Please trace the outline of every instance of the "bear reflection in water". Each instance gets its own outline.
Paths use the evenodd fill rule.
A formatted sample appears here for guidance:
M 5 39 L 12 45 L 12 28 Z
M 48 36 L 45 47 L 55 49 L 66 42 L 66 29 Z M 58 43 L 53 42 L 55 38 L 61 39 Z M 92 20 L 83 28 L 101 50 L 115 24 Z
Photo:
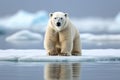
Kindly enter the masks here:
M 49 64 L 48 64 L 45 66 L 44 75 L 45 80 L 80 80 L 80 63 L 51 63 Z

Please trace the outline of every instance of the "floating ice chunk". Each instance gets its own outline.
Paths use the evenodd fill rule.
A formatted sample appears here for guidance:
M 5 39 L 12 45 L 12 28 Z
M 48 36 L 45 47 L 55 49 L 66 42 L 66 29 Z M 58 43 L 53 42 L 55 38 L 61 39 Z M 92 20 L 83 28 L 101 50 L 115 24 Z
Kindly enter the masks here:
M 34 33 L 27 30 L 24 30 L 20 31 L 6 38 L 6 41 L 9 42 L 16 43 L 29 42 L 41 42 L 42 40 L 42 35 L 38 34 L 39 33 Z
M 96 33 L 109 32 L 110 25 L 114 24 L 116 24 L 112 22 L 115 22 L 111 19 L 107 19 L 97 18 L 85 18 L 83 19 L 74 19 L 72 20 L 74 24 L 79 30 L 81 32 L 89 32 Z
M 38 11 L 34 17 L 34 19 L 33 19 L 31 24 L 34 25 L 46 25 L 46 23 L 48 20 L 48 14 L 44 11 L 39 11 L 39 13 Z
M 117 34 L 113 35 L 115 34 L 110 35 L 112 34 L 108 35 L 97 35 L 91 34 L 87 33 L 89 34 L 80 34 L 80 36 L 82 40 L 95 41 L 105 41 L 107 42 L 114 41 L 114 42 L 119 41 L 120 43 L 120 34 Z
M 48 17 L 47 12 L 43 11 L 40 11 L 35 13 L 31 13 L 21 10 L 19 11 L 15 14 L 12 16 L 2 20 L 0 20 L 0 25 L 3 26 L 8 27 L 6 28 L 19 29 L 23 29 L 23 28 L 28 29 L 31 28 L 29 29 L 33 29 L 36 25 L 40 27 L 39 28 L 42 26 L 45 26 L 47 23 Z
M 38 11 L 40 12 L 37 12 L 33 20 L 32 21 L 31 25 L 33 30 L 41 32 L 45 32 L 47 25 L 48 20 L 48 16 L 47 12 L 43 11 Z
M 8 27 L 13 29 L 17 29 L 21 28 L 19 29 L 29 27 L 31 22 L 32 22 L 33 18 L 34 18 L 33 14 L 29 13 L 25 11 L 22 10 L 18 12 L 14 15 L 5 19 L 6 20 L 1 21 L 2 23 L 1 22 L 2 26 Z
M 120 33 L 120 23 L 118 23 L 117 19 L 116 21 L 113 19 L 109 19 L 95 18 L 86 18 L 82 19 L 73 19 L 74 26 L 75 24 L 76 26 L 80 32 L 86 32 L 89 33 L 87 32 L 94 33 Z
M 83 33 L 85 34 L 80 34 L 80 38 L 83 40 L 85 40 L 94 35 L 89 33 Z
M 114 22 L 112 22 L 114 23 L 110 25 L 108 29 L 109 32 L 116 33 L 120 33 L 120 23 Z
M 119 12 L 115 18 L 115 21 L 120 24 L 120 14 Z
M 6 30 L 8 29 L 4 28 L 6 27 L 0 26 L 0 35 L 2 35 L 6 33 L 7 31 Z

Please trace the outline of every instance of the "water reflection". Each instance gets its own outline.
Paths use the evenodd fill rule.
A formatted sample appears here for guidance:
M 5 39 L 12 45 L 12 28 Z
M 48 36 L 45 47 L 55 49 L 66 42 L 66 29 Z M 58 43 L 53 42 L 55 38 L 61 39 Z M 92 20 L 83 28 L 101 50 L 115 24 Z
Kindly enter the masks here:
M 45 80 L 80 80 L 80 63 L 49 63 L 45 65 L 44 76 Z

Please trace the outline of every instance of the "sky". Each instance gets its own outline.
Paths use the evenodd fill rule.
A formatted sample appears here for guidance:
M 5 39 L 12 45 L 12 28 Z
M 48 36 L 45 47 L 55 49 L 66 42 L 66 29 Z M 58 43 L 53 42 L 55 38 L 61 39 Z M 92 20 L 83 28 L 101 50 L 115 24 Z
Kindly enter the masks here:
M 59 11 L 66 12 L 70 15 L 74 17 L 99 17 L 108 18 L 115 17 L 120 11 L 120 0 L 0 0 L 0 17 L 2 17 L 8 15 L 14 14 L 18 11 L 21 10 L 25 10 L 31 12 L 36 12 L 40 10 L 44 10 L 48 12 L 52 12 Z

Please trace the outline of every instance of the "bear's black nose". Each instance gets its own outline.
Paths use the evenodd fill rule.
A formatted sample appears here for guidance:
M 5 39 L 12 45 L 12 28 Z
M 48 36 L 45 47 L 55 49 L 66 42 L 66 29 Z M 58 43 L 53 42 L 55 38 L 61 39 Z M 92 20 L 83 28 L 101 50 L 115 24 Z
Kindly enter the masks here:
M 60 22 L 56 22 L 58 23 L 56 24 L 58 27 L 62 25 L 61 24 Z

